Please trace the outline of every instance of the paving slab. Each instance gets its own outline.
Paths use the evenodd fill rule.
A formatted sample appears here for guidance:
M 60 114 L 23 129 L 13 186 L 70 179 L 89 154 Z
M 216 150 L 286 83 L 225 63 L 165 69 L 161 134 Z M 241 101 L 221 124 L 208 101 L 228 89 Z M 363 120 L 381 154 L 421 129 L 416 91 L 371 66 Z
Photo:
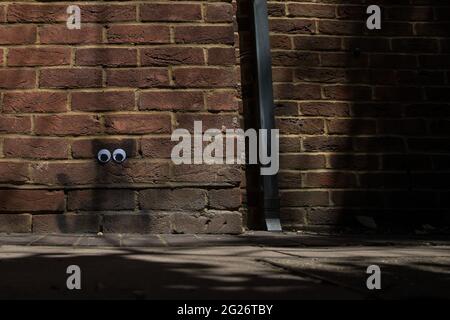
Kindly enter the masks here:
M 117 234 L 95 235 L 0 235 L 0 298 L 33 298 L 84 299 L 88 298 L 165 299 L 387 299 L 448 298 L 450 290 L 450 242 L 444 238 L 421 238 L 344 237 L 304 235 L 293 233 L 273 233 L 256 232 L 237 236 L 231 235 L 135 235 Z M 83 276 L 83 289 L 78 292 L 70 291 L 66 289 L 67 267 L 74 264 L 80 266 Z M 382 290 L 369 291 L 366 286 L 368 265 L 377 265 L 381 268 Z
M 431 248 L 423 247 L 407 248 L 403 247 L 389 248 L 380 247 L 376 248 L 361 248 L 348 248 L 313 250 L 302 249 L 298 250 L 287 249 L 278 251 L 284 253 L 289 257 L 281 258 L 264 258 L 262 261 L 302 276 L 309 277 L 365 294 L 367 298 L 390 299 L 404 299 L 435 298 L 448 299 L 450 292 L 450 247 L 444 247 Z M 368 276 L 367 268 L 372 265 L 380 267 L 382 290 L 369 291 L 366 284 Z
M 122 248 L 100 249 L 49 247 L 19 247 L 11 246 L 0 249 L 0 275 L 2 282 L 0 289 L 0 298 L 16 298 L 101 299 L 106 298 L 145 299 L 297 299 L 301 298 L 316 299 L 324 298 L 359 299 L 361 295 L 352 291 L 305 277 L 294 275 L 256 260 L 250 257 L 235 255 L 231 252 L 227 255 L 216 255 L 210 251 L 193 255 L 181 252 L 180 248 L 168 248 L 157 251 Z M 76 291 L 66 290 L 66 268 L 70 265 L 77 265 L 81 268 L 83 277 L 82 290 Z

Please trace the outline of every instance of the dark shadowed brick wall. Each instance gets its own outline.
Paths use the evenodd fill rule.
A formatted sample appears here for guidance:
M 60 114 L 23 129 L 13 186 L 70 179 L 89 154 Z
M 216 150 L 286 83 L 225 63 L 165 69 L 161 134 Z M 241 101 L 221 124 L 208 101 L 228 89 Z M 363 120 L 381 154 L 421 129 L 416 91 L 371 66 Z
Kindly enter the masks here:
M 308 1 L 269 1 L 274 87 L 276 103 L 277 125 L 281 132 L 281 161 L 280 182 L 283 225 L 290 228 L 320 230 L 338 227 L 349 227 L 353 230 L 374 229 L 381 231 L 435 231 L 449 226 L 450 119 L 449 71 L 450 67 L 450 5 L 447 1 L 417 0 L 387 1 L 312 0 Z M 249 118 L 254 111 L 254 97 L 251 84 L 255 80 L 246 71 L 242 71 L 244 85 L 243 96 L 244 115 Z M 373 4 L 380 5 L 382 10 L 382 30 L 369 31 L 366 27 L 367 7 Z M 251 17 L 247 2 L 242 1 L 238 13 L 241 36 L 250 36 Z M 252 47 L 248 46 L 245 54 L 241 54 L 242 65 L 251 68 Z M 248 196 L 249 217 L 257 216 L 255 197 Z M 247 187 L 247 193 L 252 195 L 256 188 L 255 180 L 247 179 L 254 184 Z M 241 39 L 241 52 L 248 42 Z
M 0 88 L 2 97 L 0 119 L 0 232 L 77 232 L 240 233 L 242 228 L 240 191 L 241 168 L 230 166 L 174 166 L 170 160 L 171 145 L 170 134 L 176 128 L 191 128 L 194 120 L 204 120 L 204 127 L 233 128 L 238 124 L 237 84 L 232 4 L 226 1 L 32 1 L 1 1 L 0 7 Z M 101 148 L 112 150 L 123 147 L 130 157 L 122 166 L 112 162 L 102 166 L 94 159 Z M 80 5 L 83 25 L 80 31 L 66 29 L 67 9 L 68 5 Z

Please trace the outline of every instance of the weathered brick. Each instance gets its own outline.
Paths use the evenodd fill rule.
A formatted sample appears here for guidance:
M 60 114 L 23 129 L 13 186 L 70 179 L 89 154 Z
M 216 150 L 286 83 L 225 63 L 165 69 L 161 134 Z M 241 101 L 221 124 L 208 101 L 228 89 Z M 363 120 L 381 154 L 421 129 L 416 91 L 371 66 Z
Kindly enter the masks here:
M 196 233 L 219 234 L 225 233 L 226 234 L 238 234 L 242 233 L 242 217 L 239 212 L 221 211 L 215 211 L 211 210 L 204 214 L 189 214 L 177 213 L 173 215 L 172 228 L 173 228 L 172 232 L 177 233 Z
M 31 118 L 28 116 L 14 116 L 0 115 L 0 133 L 12 134 L 15 133 L 30 133 L 32 128 L 31 125 Z
M 150 214 L 140 213 L 129 213 L 127 214 L 105 214 L 103 218 L 103 231 L 106 233 L 142 233 L 140 234 L 149 233 L 171 233 L 171 224 L 172 216 L 169 214 L 154 213 Z
M 10 183 L 14 184 L 25 183 L 30 180 L 28 167 L 28 163 L 24 162 L 6 162 L 2 161 L 0 164 L 0 183 Z
M 208 191 L 209 207 L 216 209 L 224 210 L 237 209 L 241 206 L 241 194 L 240 189 L 237 188 L 233 189 L 213 189 Z
M 173 166 L 174 177 L 173 178 L 175 181 L 186 182 L 219 183 L 227 182 L 232 183 L 238 183 L 241 178 L 240 171 L 238 166 L 226 165 L 206 165 L 184 164 Z
M 60 191 L 32 190 L 0 190 L 0 197 L 3 201 L 0 201 L 0 211 L 9 212 L 32 212 L 55 211 L 63 211 L 65 207 L 64 193 Z
M 32 228 L 31 227 L 32 216 L 29 214 L 0 214 L 0 232 L 5 233 L 30 233 Z
M 7 19 L 11 22 L 39 22 L 44 23 L 63 22 L 67 22 L 67 5 L 51 4 L 13 4 L 8 7 Z M 134 5 L 95 4 L 97 5 L 81 5 L 81 20 L 85 22 L 106 22 L 129 21 L 136 21 L 136 9 Z
M 130 91 L 101 91 L 99 92 L 77 92 L 72 94 L 72 110 L 83 111 L 117 111 L 134 110 L 135 100 L 134 92 Z
M 108 69 L 106 72 L 106 83 L 108 87 L 124 87 L 141 88 L 164 87 L 168 87 L 170 84 L 168 73 L 166 69 L 162 68 L 140 68 L 138 69 Z
M 95 160 L 89 161 L 73 161 L 64 163 L 52 162 L 42 162 L 31 165 L 31 172 L 33 181 L 39 184 L 43 184 L 51 186 L 76 185 L 101 185 L 122 184 L 145 183 L 154 183 L 158 181 L 167 181 L 169 177 L 169 168 L 168 163 L 162 162 L 154 163 L 146 161 L 136 161 L 128 160 L 120 165 L 113 163 L 109 163 L 106 165 L 101 165 Z
M 34 88 L 36 83 L 36 73 L 34 70 L 22 69 L 13 69 L 10 68 L 6 69 L 0 69 L 0 89 L 27 89 Z
M 98 215 L 90 214 L 44 214 L 42 215 L 33 215 L 32 222 L 33 232 L 38 234 L 59 233 L 97 233 L 100 229 L 100 218 Z
M 66 65 L 70 64 L 71 56 L 71 52 L 70 48 L 52 47 L 44 47 L 38 48 L 29 47 L 25 48 L 11 48 L 8 52 L 8 66 L 49 66 Z
M 215 91 L 207 95 L 206 98 L 207 109 L 214 111 L 234 111 L 238 110 L 238 102 L 236 98 L 236 92 L 227 90 L 228 91 Z
M 234 35 L 232 26 L 175 26 L 175 43 L 186 43 L 209 44 L 234 44 Z
M 134 210 L 135 206 L 135 191 L 128 189 L 90 189 L 86 190 L 68 191 L 68 210 L 79 211 L 90 211 L 109 210 L 113 211 L 124 210 Z
M 120 115 L 109 115 L 105 116 L 105 122 L 106 132 L 110 133 L 139 134 L 162 133 L 169 133 L 171 130 L 171 119 L 169 115 L 163 114 L 122 114 Z
M 39 28 L 39 35 L 41 44 L 94 44 L 102 42 L 103 34 L 103 30 L 101 26 L 97 25 L 89 25 L 83 24 L 83 28 L 79 30 L 75 29 L 69 29 L 64 25 L 45 25 Z
M 153 22 L 154 21 L 175 21 L 179 22 L 190 21 L 197 21 L 202 19 L 201 6 L 200 4 L 182 3 L 148 3 L 140 5 L 141 20 Z
M 212 48 L 208 49 L 208 65 L 235 65 L 236 63 L 235 48 L 230 47 L 232 48 Z
M 110 66 L 114 67 L 133 66 L 137 66 L 137 50 L 130 48 L 83 48 L 81 49 L 77 49 L 76 56 L 76 64 L 82 66 Z
M 139 97 L 139 110 L 188 110 L 192 111 L 204 109 L 204 101 L 202 92 L 194 91 L 174 91 L 172 90 L 170 91 L 142 92 Z
M 52 139 L 31 137 L 29 138 L 4 138 L 3 152 L 6 158 L 20 158 L 43 159 L 67 159 L 68 155 L 69 145 L 67 141 L 63 139 L 58 139 L 50 138 Z
M 59 136 L 71 135 L 76 136 L 94 134 L 99 133 L 101 130 L 99 118 L 97 116 L 85 115 L 45 115 L 35 117 L 35 123 L 34 132 L 38 135 L 61 135 Z
M 162 137 L 164 138 L 156 137 L 149 137 L 147 138 L 142 138 L 141 143 L 141 152 L 144 157 L 166 159 L 171 157 L 171 153 L 173 148 L 177 143 L 172 141 L 170 137 Z
M 201 48 L 173 47 L 166 47 L 162 48 L 147 48 L 141 50 L 141 61 L 142 65 L 147 66 L 158 66 L 163 67 L 171 65 L 203 65 L 205 61 L 203 51 Z
M 134 43 L 138 44 L 161 43 L 170 43 L 170 31 L 168 26 L 139 25 L 113 25 L 107 28 L 107 38 L 108 42 L 113 44 L 115 43 L 122 44 L 127 43 L 131 44 Z
M 36 40 L 37 31 L 35 26 L 28 25 L 10 26 L 6 25 L 0 27 L 0 44 L 5 45 L 16 45 L 35 44 Z
M 232 22 L 233 18 L 233 8 L 231 4 L 227 3 L 208 3 L 206 6 L 206 11 L 205 20 L 208 22 Z
M 226 68 L 194 67 L 190 67 L 188 68 L 177 68 L 173 71 L 173 75 L 175 84 L 181 87 L 207 88 L 222 87 L 233 87 L 235 84 L 235 80 L 236 74 L 232 68 Z
M 65 68 L 63 69 L 60 68 L 56 69 L 45 69 L 41 70 L 40 75 L 40 88 L 57 88 L 61 89 L 66 88 L 95 88 L 102 87 L 102 77 L 103 77 L 101 69 L 80 68 L 81 69 Z
M 23 112 L 26 113 L 30 112 L 34 113 L 49 112 L 63 112 L 67 110 L 67 93 L 61 92 L 51 92 L 41 91 L 39 92 L 8 92 L 4 94 L 3 101 L 3 111 L 9 113 L 19 113 Z
M 173 210 L 177 211 L 182 210 L 188 210 L 195 211 L 202 210 L 206 207 L 207 201 L 207 192 L 201 189 L 185 188 L 180 189 L 152 189 L 144 190 L 139 193 L 139 201 L 141 209 L 164 210 Z

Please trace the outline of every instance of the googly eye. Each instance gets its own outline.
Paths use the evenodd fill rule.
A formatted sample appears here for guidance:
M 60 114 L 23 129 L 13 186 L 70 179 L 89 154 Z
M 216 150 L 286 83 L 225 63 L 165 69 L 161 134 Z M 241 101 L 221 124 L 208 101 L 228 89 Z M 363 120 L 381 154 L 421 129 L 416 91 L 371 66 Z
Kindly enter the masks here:
M 113 153 L 113 160 L 117 163 L 122 163 L 126 160 L 127 156 L 126 152 L 122 149 L 115 149 Z
M 100 163 L 106 163 L 110 161 L 111 159 L 111 155 L 110 151 L 106 149 L 103 149 L 98 152 L 97 158 Z

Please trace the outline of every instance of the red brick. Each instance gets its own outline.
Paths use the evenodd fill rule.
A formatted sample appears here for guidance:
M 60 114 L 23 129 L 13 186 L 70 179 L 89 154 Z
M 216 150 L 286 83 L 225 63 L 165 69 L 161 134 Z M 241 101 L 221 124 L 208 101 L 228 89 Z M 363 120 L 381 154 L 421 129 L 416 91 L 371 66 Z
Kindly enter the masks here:
M 235 65 L 236 63 L 235 48 L 231 47 L 232 48 L 212 48 L 208 49 L 208 65 Z
M 13 48 L 9 49 L 8 54 L 8 66 L 49 66 L 66 65 L 70 64 L 71 54 L 70 48 L 50 47 L 35 48 L 29 47 L 31 48 Z
M 140 93 L 139 102 L 139 109 L 142 110 L 200 110 L 204 108 L 203 92 L 194 91 L 159 91 L 153 92 L 144 92 Z
M 3 183 L 13 183 L 11 184 L 26 183 L 30 180 L 28 169 L 28 163 L 24 162 L 8 162 L 0 161 L 0 182 Z
M 195 121 L 202 121 L 202 127 L 203 131 L 210 129 L 220 129 L 218 130 L 227 129 L 235 129 L 240 128 L 239 120 L 237 115 L 229 114 L 223 114 L 219 115 L 213 114 L 200 114 L 178 113 L 177 116 L 177 127 L 179 128 L 186 129 L 193 132 L 194 124 Z
M 7 19 L 11 22 L 43 22 L 47 23 L 60 22 L 67 22 L 67 5 L 41 4 L 13 4 L 8 7 Z M 98 4 L 100 5 L 81 5 L 81 20 L 85 22 L 105 22 L 128 21 L 132 21 L 136 20 L 136 9 L 134 5 Z
M 94 69 L 82 68 L 78 69 L 68 68 L 63 69 L 59 68 L 57 69 L 45 69 L 41 70 L 40 77 L 40 88 L 93 88 L 102 87 L 102 79 L 103 75 L 101 69 Z
M 198 68 L 191 67 L 189 68 L 178 68 L 173 71 L 173 75 L 176 85 L 183 87 L 195 87 L 199 88 L 210 87 L 231 87 L 235 86 L 236 81 L 235 77 L 236 77 L 234 70 L 231 68 L 224 69 L 203 67 L 203 68 L 198 67 Z
M 105 214 L 103 220 L 103 231 L 106 233 L 141 233 L 145 234 L 152 233 L 171 233 L 172 216 L 169 214 L 154 213 L 150 214 L 139 213 L 141 214 L 131 213 L 126 214 Z
M 31 118 L 28 116 L 10 116 L 0 115 L 0 133 L 12 134 L 13 133 L 30 133 L 31 131 Z
M 170 43 L 170 31 L 168 26 L 140 25 L 111 25 L 107 30 L 107 39 L 109 43 L 121 43 L 119 44 L 128 43 L 144 44 L 151 43 Z
M 82 29 L 79 30 L 75 29 L 72 30 L 67 28 L 67 26 L 63 25 L 46 25 L 39 28 L 40 44 L 89 44 L 102 43 L 103 34 L 103 30 L 101 26 L 93 25 L 89 25 L 83 24 Z
M 171 119 L 169 115 L 157 114 L 123 114 L 121 115 L 109 115 L 105 116 L 105 125 L 107 133 L 126 134 L 139 134 L 162 133 L 170 133 L 171 129 Z
M 234 31 L 232 26 L 176 26 L 175 29 L 175 43 L 189 43 L 212 44 L 234 44 Z
M 136 21 L 136 6 L 132 4 L 127 5 L 107 3 L 108 4 L 82 5 L 80 6 L 81 10 L 81 20 L 85 22 L 113 22 L 132 21 Z
M 305 19 L 292 19 L 276 18 L 272 18 L 269 23 L 270 31 L 274 33 L 297 34 L 312 34 L 316 33 L 316 28 L 313 20 Z
M 36 36 L 37 32 L 35 26 L 24 25 L 20 26 L 16 26 L 0 26 L 0 44 L 5 45 L 10 45 L 14 44 L 18 45 L 33 44 L 36 42 Z
M 49 92 L 42 91 L 38 92 L 8 92 L 4 94 L 3 101 L 3 111 L 8 113 L 35 112 L 63 112 L 67 110 L 67 93 L 61 92 Z
M 181 65 L 203 65 L 205 62 L 203 51 L 203 49 L 199 48 L 175 47 L 166 47 L 162 48 L 149 48 L 141 50 L 141 61 L 142 65 L 147 66 L 158 66 Z
M 85 115 L 47 115 L 45 116 L 37 116 L 35 119 L 35 126 L 34 130 L 37 135 L 71 135 L 76 136 L 94 134 L 101 132 L 100 122 L 97 116 Z
M 299 154 L 280 154 L 280 167 L 292 170 L 320 169 L 325 168 L 326 164 L 325 155 L 315 155 L 303 154 L 297 153 Z
M 22 69 L 0 69 L 0 89 L 27 89 L 34 88 L 36 84 L 36 74 L 34 70 Z
M 141 152 L 144 157 L 152 158 L 167 159 L 171 157 L 171 153 L 173 148 L 176 144 L 173 140 L 172 142 L 170 136 L 166 137 L 154 137 L 142 138 L 141 143 Z
M 213 189 L 208 191 L 209 207 L 216 209 L 227 210 L 238 209 L 241 205 L 241 193 L 239 188 L 232 189 Z
M 44 159 L 68 159 L 68 154 L 69 146 L 67 141 L 62 139 L 27 138 L 5 138 L 4 142 L 3 151 L 5 157 L 12 158 L 21 158 Z
M 231 4 L 227 3 L 208 3 L 206 6 L 206 13 L 205 20 L 208 22 L 232 22 L 233 20 L 233 8 Z
M 96 160 L 82 161 L 77 160 L 63 163 L 53 162 L 40 162 L 31 166 L 32 178 L 35 183 L 51 186 L 96 185 L 106 185 L 105 187 L 116 184 L 155 183 L 159 181 L 168 181 L 169 169 L 168 163 L 151 163 L 147 161 L 138 161 L 130 160 L 118 165 L 112 162 L 105 165 L 100 165 Z
M 280 199 L 282 207 L 300 207 L 321 206 L 329 206 L 328 192 L 324 191 L 281 191 L 280 194 Z
M 323 120 L 319 119 L 310 119 L 288 118 L 278 118 L 277 121 L 277 128 L 279 128 L 281 134 L 320 134 L 324 133 L 324 124 Z
M 163 68 L 141 68 L 137 69 L 108 69 L 106 72 L 106 80 L 107 86 L 112 87 L 124 87 L 141 88 L 162 87 L 166 87 L 170 85 L 169 77 L 167 69 Z
M 135 102 L 134 92 L 130 91 L 103 91 L 99 92 L 76 92 L 72 94 L 72 110 L 83 111 L 118 111 L 133 110 Z
M 32 216 L 29 214 L 0 214 L 0 232 L 5 233 L 30 233 L 32 228 L 31 229 L 32 223 Z
M 4 199 L 0 203 L 0 211 L 9 212 L 26 212 L 63 211 L 65 207 L 64 193 L 60 191 L 32 190 L 0 190 L 0 199 Z
M 141 209 L 162 210 L 169 210 L 174 211 L 185 210 L 194 211 L 203 210 L 207 204 L 207 192 L 201 189 L 185 188 L 180 189 L 150 189 L 144 190 L 139 193 L 139 201 Z
M 200 4 L 169 3 L 168 3 L 149 3 L 145 4 L 142 4 L 140 8 L 141 18 L 142 21 L 197 21 L 202 19 L 201 8 Z
M 309 4 L 290 3 L 288 6 L 289 16 L 298 17 L 302 17 L 325 18 L 331 18 L 335 17 L 336 13 L 336 7 L 332 5 L 316 4 Z
M 217 111 L 234 111 L 238 110 L 238 103 L 236 97 L 236 92 L 232 91 L 214 91 L 206 96 L 207 109 Z
M 62 5 L 44 4 L 12 4 L 8 6 L 7 17 L 8 22 L 23 22 L 27 23 L 34 22 L 44 22 L 48 23 L 55 22 L 63 22 L 67 20 L 67 6 Z
M 39 234 L 58 233 L 98 233 L 100 229 L 100 216 L 92 214 L 56 214 L 46 214 L 42 215 L 33 215 L 32 225 L 33 229 L 33 232 Z
M 331 172 L 310 172 L 306 174 L 304 184 L 305 187 L 320 188 L 348 188 L 356 186 L 356 177 L 353 173 Z
M 134 210 L 135 206 L 135 191 L 128 189 L 90 189 L 88 190 L 77 190 L 68 192 L 68 210 L 79 211 L 87 211 L 110 210 L 114 211 L 123 210 Z
M 213 165 L 184 164 L 180 165 L 176 165 L 173 167 L 174 175 L 173 180 L 180 182 L 192 182 L 209 184 L 212 183 L 224 183 L 226 182 L 234 184 L 238 184 L 241 179 L 241 172 L 238 166 L 228 165 Z
M 137 62 L 137 50 L 130 48 L 85 48 L 81 49 L 77 49 L 76 56 L 76 64 L 84 66 L 113 66 L 117 67 L 124 66 L 136 66 Z

